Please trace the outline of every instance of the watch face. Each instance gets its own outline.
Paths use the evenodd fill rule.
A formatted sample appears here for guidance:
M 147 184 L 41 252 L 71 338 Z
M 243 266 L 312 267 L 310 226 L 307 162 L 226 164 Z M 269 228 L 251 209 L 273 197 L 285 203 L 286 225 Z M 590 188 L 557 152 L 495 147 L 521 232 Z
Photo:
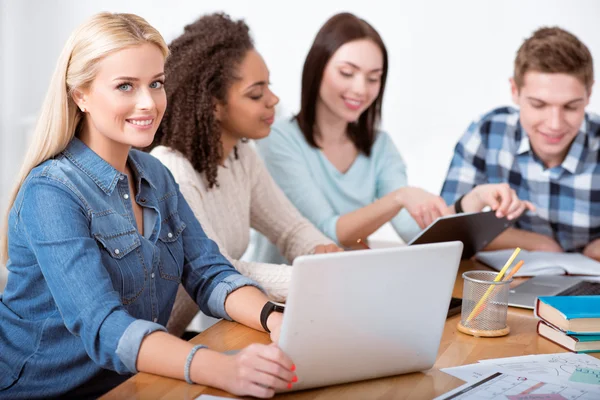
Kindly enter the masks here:
M 275 304 L 274 307 L 274 311 L 279 312 L 284 312 L 285 308 L 286 307 Z

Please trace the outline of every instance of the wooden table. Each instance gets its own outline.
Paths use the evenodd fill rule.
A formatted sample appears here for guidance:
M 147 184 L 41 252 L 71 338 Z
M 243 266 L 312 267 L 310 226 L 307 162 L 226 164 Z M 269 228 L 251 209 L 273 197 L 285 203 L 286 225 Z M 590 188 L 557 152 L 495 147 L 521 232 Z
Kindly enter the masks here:
M 338 399 L 431 399 L 463 384 L 465 382 L 439 371 L 439 369 L 473 363 L 481 359 L 564 352 L 564 349 L 543 338 L 536 333 L 537 320 L 532 311 L 509 307 L 508 321 L 511 331 L 509 335 L 501 338 L 476 338 L 459 333 L 456 328 L 460 315 L 449 318 L 446 322 L 436 362 L 433 368 L 428 371 L 298 392 L 275 396 L 278 399 L 290 399 L 313 400 Z M 190 385 L 181 381 L 145 373 L 139 373 L 105 395 L 101 399 L 194 399 L 203 393 L 226 397 L 236 397 L 220 390 L 198 385 Z M 233 322 L 221 321 L 192 339 L 191 343 L 202 343 L 217 351 L 223 351 L 242 348 L 251 343 L 270 343 L 268 335 Z M 487 268 L 473 261 L 462 261 L 453 292 L 454 297 L 462 297 L 462 273 L 469 270 Z

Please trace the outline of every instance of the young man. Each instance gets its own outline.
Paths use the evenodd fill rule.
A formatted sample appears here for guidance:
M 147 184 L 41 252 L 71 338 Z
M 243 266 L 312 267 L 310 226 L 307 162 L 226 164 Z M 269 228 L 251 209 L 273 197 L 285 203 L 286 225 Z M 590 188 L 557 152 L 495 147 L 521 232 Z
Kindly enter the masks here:
M 448 204 L 455 203 L 456 209 L 466 208 L 462 196 L 477 185 L 485 183 L 507 183 L 520 199 L 532 201 L 537 211 L 525 214 L 509 229 L 489 245 L 488 250 L 519 247 L 529 250 L 562 252 L 575 250 L 600 261 L 600 116 L 584 112 L 590 98 L 593 81 L 593 61 L 589 49 L 573 35 L 559 28 L 543 28 L 538 30 L 521 45 L 516 57 L 513 77 L 510 81 L 513 100 L 519 109 L 504 107 L 493 110 L 471 125 L 457 144 L 441 194 Z

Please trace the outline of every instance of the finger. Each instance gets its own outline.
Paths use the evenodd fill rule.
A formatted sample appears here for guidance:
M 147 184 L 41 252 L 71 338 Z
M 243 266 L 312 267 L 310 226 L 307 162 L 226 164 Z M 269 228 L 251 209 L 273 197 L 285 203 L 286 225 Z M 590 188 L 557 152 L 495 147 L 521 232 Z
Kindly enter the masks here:
M 451 215 L 451 213 L 450 209 L 443 199 L 441 197 L 439 198 L 438 207 L 437 207 L 441 215 L 444 216 Z
M 500 197 L 500 204 L 497 210 L 496 217 L 502 217 L 506 215 L 509 207 L 511 203 L 512 199 L 511 189 L 505 186 L 501 186 L 499 191 L 497 192 Z
M 317 245 L 314 249 L 313 254 L 320 254 L 324 253 L 324 246 L 322 245 Z
M 266 387 L 256 383 L 249 383 L 248 386 L 248 395 L 259 398 L 269 398 L 273 397 L 275 393 L 274 389 L 270 388 L 271 387 Z
M 330 244 L 326 246 L 327 252 L 330 253 L 338 252 L 341 250 L 334 244 Z
M 430 209 L 428 213 L 428 225 L 429 225 L 434 222 L 437 218 L 441 216 L 441 215 L 437 209 Z
M 429 225 L 435 221 L 441 215 L 437 209 L 436 208 L 432 208 L 428 210 L 428 224 L 426 225 Z
M 536 210 L 536 208 L 534 204 L 529 201 L 524 201 L 524 202 L 526 206 L 530 211 L 535 212 Z
M 436 200 L 436 202 L 432 204 L 429 210 L 432 221 L 436 221 L 435 220 L 443 215 L 443 208 L 441 208 L 441 204 L 439 204 Z
M 524 203 L 520 201 L 516 193 L 517 192 L 512 191 L 511 194 L 511 202 L 506 213 L 508 215 L 514 215 L 517 210 L 521 209 L 521 210 L 517 216 L 523 211 L 525 207 Z
M 259 353 L 260 357 L 268 361 L 274 362 L 280 365 L 288 370 L 292 370 L 293 362 L 276 344 L 272 343 L 272 344 L 265 346 L 264 345 L 265 349 Z
M 248 347 L 249 353 L 242 364 L 250 371 L 261 371 L 290 383 L 295 375 L 292 370 L 293 363 L 291 361 L 279 348 L 274 342 L 269 345 L 261 345 L 255 344 Z
M 275 389 L 283 389 L 288 388 L 288 386 L 292 381 L 293 375 L 290 371 L 290 376 L 287 380 L 277 375 L 258 370 L 254 370 L 248 377 L 251 381 L 260 385 Z
M 425 224 L 423 218 L 423 214 L 422 210 L 419 210 L 419 211 L 412 213 L 414 212 L 410 212 L 410 213 L 413 218 L 417 223 L 421 229 L 423 229 L 427 227 L 427 224 Z
M 524 203 L 525 202 L 520 202 L 518 207 L 516 210 L 510 211 L 507 217 L 510 220 L 518 218 L 521 214 L 525 211 L 526 207 Z
M 497 198 L 497 192 L 498 191 L 494 190 L 493 191 L 484 193 L 483 195 L 484 199 L 484 203 L 486 203 L 490 206 L 492 210 L 496 211 L 499 208 L 500 204 Z
M 433 220 L 432 217 L 430 210 L 426 209 L 423 211 L 423 215 L 422 219 L 425 226 L 426 227 L 430 225 Z

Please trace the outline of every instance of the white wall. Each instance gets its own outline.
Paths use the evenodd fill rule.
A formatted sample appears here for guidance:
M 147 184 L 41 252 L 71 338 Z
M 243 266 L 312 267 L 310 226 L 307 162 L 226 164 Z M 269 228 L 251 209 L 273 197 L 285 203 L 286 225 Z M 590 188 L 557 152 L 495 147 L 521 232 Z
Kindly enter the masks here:
M 258 49 L 263 55 L 271 71 L 273 90 L 281 97 L 284 110 L 296 111 L 299 104 L 301 71 L 304 58 L 318 29 L 328 17 L 339 11 L 350 11 L 364 18 L 378 29 L 388 48 L 391 61 L 383 115 L 383 126 L 391 135 L 407 162 L 410 183 L 435 192 L 440 190 L 455 142 L 474 118 L 495 106 L 510 103 L 508 82 L 515 53 L 524 38 L 542 25 L 558 25 L 571 31 L 587 44 L 597 61 L 595 72 L 600 77 L 600 36 L 597 31 L 600 18 L 600 2 L 595 0 L 529 0 L 483 1 L 479 0 L 427 1 L 302 0 L 293 2 L 257 0 L 223 0 L 216 2 L 189 0 L 150 1 L 108 0 L 93 2 L 73 0 L 0 0 L 0 82 L 1 86 L 0 181 L 0 206 L 4 209 L 9 183 L 13 179 L 25 148 L 25 141 L 43 97 L 61 47 L 72 29 L 88 16 L 100 11 L 134 12 L 144 17 L 170 41 L 180 33 L 185 25 L 204 13 L 223 10 L 238 18 L 244 17 L 251 28 Z M 600 112 L 600 99 L 596 95 L 589 107 L 589 111 Z

